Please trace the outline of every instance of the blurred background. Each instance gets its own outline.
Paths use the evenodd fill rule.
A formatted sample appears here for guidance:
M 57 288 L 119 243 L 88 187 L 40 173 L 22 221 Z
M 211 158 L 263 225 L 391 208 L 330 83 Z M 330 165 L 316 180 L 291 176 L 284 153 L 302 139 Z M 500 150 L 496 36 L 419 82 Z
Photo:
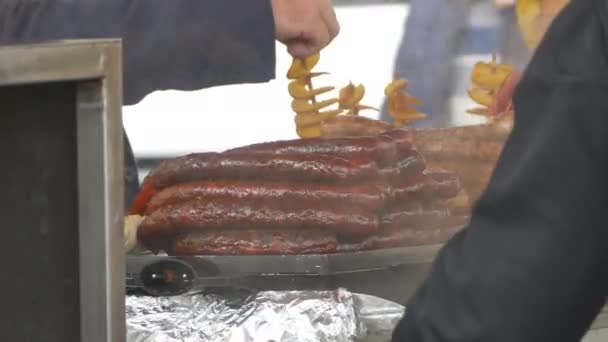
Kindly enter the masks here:
M 383 103 L 385 85 L 391 81 L 395 72 L 411 81 L 412 94 L 432 102 L 436 99 L 445 99 L 446 109 L 439 113 L 430 113 L 433 117 L 442 116 L 442 126 L 474 124 L 480 122 L 480 118 L 464 113 L 474 105 L 467 97 L 466 91 L 470 84 L 469 75 L 474 62 L 490 60 L 492 52 L 499 52 L 505 45 L 513 19 L 498 10 L 495 1 L 476 0 L 413 0 L 409 2 L 373 0 L 335 0 L 336 12 L 341 25 L 341 34 L 321 55 L 321 59 L 315 70 L 331 72 L 314 80 L 316 86 L 330 85 L 339 88 L 351 82 L 365 84 L 366 95 L 362 103 L 380 108 Z M 192 152 L 218 151 L 255 142 L 297 138 L 295 130 L 285 74 L 292 60 L 282 45 L 277 44 L 277 76 L 275 80 L 262 84 L 225 86 L 191 92 L 164 91 L 151 94 L 139 104 L 124 108 L 124 121 L 140 166 L 140 177 L 145 176 L 151 167 L 163 159 Z M 453 3 L 462 2 L 466 30 L 459 37 L 448 57 L 434 63 L 449 65 L 451 76 L 438 75 L 435 66 L 415 65 L 412 70 L 394 70 L 408 54 L 417 54 L 443 46 L 441 35 L 454 32 L 460 24 L 429 17 L 424 12 L 433 13 L 442 9 L 441 3 Z M 408 74 L 417 79 L 443 80 L 450 94 L 444 95 L 418 89 Z M 436 40 L 420 36 L 406 38 L 408 29 L 425 30 L 440 39 Z M 407 18 L 412 11 L 420 11 L 413 29 L 413 21 L 406 30 Z M 379 113 L 368 111 L 361 114 L 378 118 Z M 442 8 L 448 14 L 455 10 Z M 329 96 L 337 96 L 337 91 Z

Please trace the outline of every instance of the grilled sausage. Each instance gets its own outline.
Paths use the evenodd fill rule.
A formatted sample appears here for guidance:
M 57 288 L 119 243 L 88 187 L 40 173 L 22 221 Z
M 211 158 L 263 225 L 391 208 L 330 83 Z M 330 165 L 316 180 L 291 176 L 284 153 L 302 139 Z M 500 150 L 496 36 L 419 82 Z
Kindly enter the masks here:
M 457 176 L 448 172 L 437 170 L 426 170 L 422 173 L 416 174 L 401 178 L 397 181 L 390 183 L 390 192 L 388 203 L 389 207 L 413 201 L 413 200 L 425 202 L 448 199 L 457 196 L 461 190 L 461 186 Z
M 461 226 L 467 223 L 468 217 L 452 215 L 447 209 L 423 210 L 421 206 L 416 205 L 400 211 L 384 213 L 380 219 L 380 232 L 404 230 L 405 229 L 431 229 L 456 226 Z
M 394 184 L 398 185 L 412 182 L 408 181 L 412 178 L 415 179 L 419 179 L 426 167 L 422 158 L 415 150 L 410 150 L 408 154 L 403 156 L 404 157 L 392 165 L 379 170 L 380 181 L 386 182 L 389 184 Z
M 321 205 L 326 208 L 341 208 L 345 210 L 355 208 L 371 212 L 376 211 L 383 207 L 388 193 L 388 188 L 371 182 L 361 185 L 348 185 L 344 186 L 318 183 L 302 183 L 220 180 L 222 181 L 201 181 L 179 184 L 164 189 L 153 196 L 146 208 L 146 212 L 150 214 L 162 207 L 194 200 L 205 202 L 221 200 L 238 199 L 256 201 L 261 205 L 286 208 L 294 207 L 303 208 L 310 206 Z
M 370 238 L 373 242 L 370 243 L 374 249 L 379 249 L 401 247 L 407 247 L 420 246 L 444 243 L 448 240 L 455 234 L 463 228 L 463 225 L 459 225 L 455 226 L 445 226 L 434 228 L 412 229 L 403 229 L 393 231 L 381 232 Z
M 398 158 L 402 158 L 409 155 L 409 153 L 413 148 L 412 141 L 414 140 L 410 131 L 405 129 L 395 129 L 383 133 L 378 136 L 381 139 L 388 142 L 392 142 L 395 146 Z
M 153 250 L 155 241 L 188 232 L 230 228 L 237 229 L 307 229 L 316 228 L 335 233 L 339 235 L 358 237 L 371 235 L 378 230 L 379 222 L 377 215 L 354 208 L 349 208 L 345 210 L 336 208 L 325 208 L 321 205 L 307 206 L 302 208 L 271 206 L 254 201 L 238 200 L 221 200 L 223 201 L 204 202 L 192 201 L 164 207 L 147 216 L 141 224 L 138 231 L 138 240 Z
M 305 254 L 324 254 L 335 253 L 337 248 L 337 240 L 335 235 L 319 229 L 296 230 L 292 229 L 274 230 L 246 230 L 224 229 L 204 232 L 197 232 L 180 235 L 174 239 L 169 254 L 177 256 L 196 255 L 282 255 Z
M 353 241 L 343 240 L 339 241 L 338 252 L 349 252 L 376 249 L 419 246 L 444 243 L 467 224 L 468 220 L 468 216 L 454 216 L 441 213 L 422 212 L 420 213 L 397 213 L 383 217 L 381 227 L 378 233 L 358 241 Z
M 360 137 L 329 139 L 317 138 L 288 140 L 255 144 L 226 151 L 227 154 L 238 153 L 271 154 L 280 155 L 286 154 L 290 155 L 294 154 L 313 155 L 315 156 L 324 154 L 349 159 L 371 159 L 377 162 L 380 166 L 393 164 L 398 158 L 398 154 L 395 142 L 389 137 L 372 136 L 374 137 Z
M 227 179 L 256 180 L 269 180 L 293 182 L 355 182 L 373 178 L 378 175 L 378 166 L 372 159 L 359 158 L 347 159 L 330 155 L 310 154 L 285 154 L 279 155 L 243 153 L 220 154 L 216 153 L 198 153 L 177 158 L 163 162 L 147 176 L 146 181 L 152 183 L 156 190 L 180 183 L 202 180 Z

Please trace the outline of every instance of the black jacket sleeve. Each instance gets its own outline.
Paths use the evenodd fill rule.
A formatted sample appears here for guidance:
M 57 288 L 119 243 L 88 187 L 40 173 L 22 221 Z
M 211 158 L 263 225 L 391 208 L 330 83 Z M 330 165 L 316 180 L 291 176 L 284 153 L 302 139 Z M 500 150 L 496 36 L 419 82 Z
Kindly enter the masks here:
M 408 304 L 405 315 L 394 332 L 393 341 L 414 342 L 497 342 L 580 341 L 604 303 L 608 286 L 608 229 L 606 217 L 608 208 L 608 2 L 604 0 L 573 0 L 553 24 L 526 71 L 514 97 L 516 114 L 513 132 L 508 140 L 486 191 L 475 206 L 470 226 L 447 243 L 438 256 L 428 277 Z
M 124 54 L 124 100 L 126 105 L 137 103 L 151 91 L 167 89 L 192 90 L 226 84 L 264 82 L 274 78 L 275 64 L 274 23 L 270 0 L 27 0 L 1 0 L 0 5 L 0 44 L 28 43 L 61 39 L 100 38 L 122 38 Z

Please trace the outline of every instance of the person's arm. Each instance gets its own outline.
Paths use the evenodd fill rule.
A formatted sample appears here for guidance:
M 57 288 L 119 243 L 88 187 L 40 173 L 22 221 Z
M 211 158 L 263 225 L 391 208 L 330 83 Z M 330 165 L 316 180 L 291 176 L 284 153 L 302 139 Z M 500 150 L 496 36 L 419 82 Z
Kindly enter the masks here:
M 458 342 L 491 341 L 496 342 L 579 341 L 605 302 L 608 286 L 608 229 L 607 224 L 608 208 L 608 2 L 601 0 L 574 0 L 555 21 L 528 68 L 515 94 L 515 125 L 487 189 L 475 206 L 470 226 L 447 243 L 435 261 L 430 274 L 409 303 L 404 317 L 394 332 L 393 342 Z
M 226 84 L 262 82 L 271 80 L 275 74 L 275 38 L 273 14 L 270 0 L 96 0 L 4 0 L 0 6 L 0 44 L 28 43 L 59 39 L 119 37 L 123 38 L 125 104 L 136 103 L 153 90 L 168 89 L 191 90 Z

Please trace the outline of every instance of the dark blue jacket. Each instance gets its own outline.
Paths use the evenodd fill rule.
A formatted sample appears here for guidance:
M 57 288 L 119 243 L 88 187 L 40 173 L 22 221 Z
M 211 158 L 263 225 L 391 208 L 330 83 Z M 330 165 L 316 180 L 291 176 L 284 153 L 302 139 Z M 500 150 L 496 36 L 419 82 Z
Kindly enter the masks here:
M 136 104 L 153 91 L 166 89 L 191 90 L 227 84 L 265 82 L 275 77 L 275 62 L 274 22 L 269 0 L 1 0 L 0 5 L 0 44 L 20 44 L 62 39 L 99 38 L 123 38 L 124 105 Z M 129 205 L 138 188 L 137 173 L 134 157 L 128 139 L 125 139 L 125 205 Z

